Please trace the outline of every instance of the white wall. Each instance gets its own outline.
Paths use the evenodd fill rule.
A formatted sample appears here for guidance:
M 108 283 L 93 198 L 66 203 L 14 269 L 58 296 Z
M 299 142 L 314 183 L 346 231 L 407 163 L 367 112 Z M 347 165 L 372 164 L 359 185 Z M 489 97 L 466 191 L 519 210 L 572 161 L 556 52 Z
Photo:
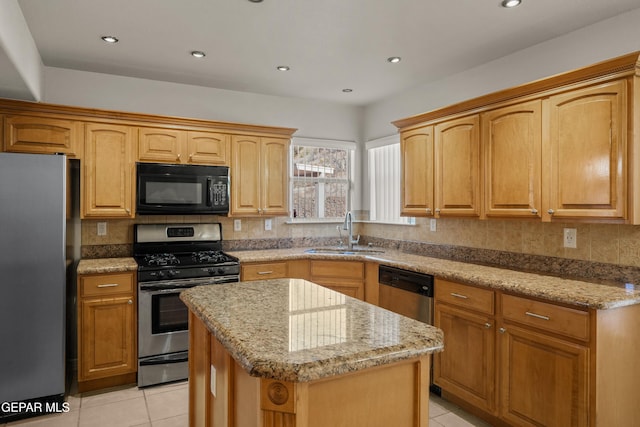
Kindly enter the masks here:
M 104 74 L 49 67 L 45 67 L 45 88 L 43 101 L 49 103 L 95 108 L 233 122 L 298 128 L 294 136 L 314 138 L 360 141 L 361 108 L 335 103 L 248 93 Z
M 390 122 L 399 119 L 415 115 L 462 101 L 553 75 L 640 50 L 640 8 L 628 12 L 512 54 L 469 70 L 462 71 L 446 78 L 411 89 L 365 107 L 363 130 L 363 140 L 368 141 L 393 134 L 398 131 Z

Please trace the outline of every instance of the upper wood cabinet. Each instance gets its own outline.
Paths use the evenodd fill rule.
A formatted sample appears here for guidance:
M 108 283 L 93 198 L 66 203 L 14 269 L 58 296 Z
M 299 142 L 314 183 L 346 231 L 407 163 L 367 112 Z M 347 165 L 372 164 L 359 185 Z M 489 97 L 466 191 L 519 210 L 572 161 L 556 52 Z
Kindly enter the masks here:
M 541 100 L 532 101 L 492 110 L 481 115 L 482 135 L 482 143 L 484 154 L 484 214 L 489 217 L 541 217 L 541 161 L 542 131 Z
M 220 133 L 196 131 L 189 131 L 159 128 L 138 128 L 138 149 L 137 160 L 145 162 L 156 162 L 213 165 L 229 165 L 229 135 Z
M 71 157 L 79 157 L 82 152 L 83 144 L 83 122 L 61 118 L 38 116 L 7 114 L 4 118 L 4 127 L 3 150 L 9 152 L 44 154 L 57 153 L 64 153 Z
M 407 147 L 417 142 L 419 132 L 423 132 L 422 139 L 427 140 L 425 131 L 434 126 L 434 199 L 433 208 L 435 216 L 462 216 L 540 218 L 544 221 L 583 221 L 640 224 L 640 157 L 638 153 L 640 142 L 640 51 L 624 56 L 417 115 L 393 122 L 401 132 L 405 159 L 402 174 L 404 178 L 402 213 L 406 215 L 428 215 L 427 189 L 421 193 L 408 182 L 409 178 L 422 179 L 420 168 L 430 168 L 429 164 L 408 159 L 408 155 L 425 155 Z M 413 200 L 419 208 L 411 210 L 410 204 Z M 481 139 L 475 144 L 479 127 Z M 480 115 L 480 127 L 474 121 Z
M 624 79 L 595 86 L 583 88 L 550 97 L 546 102 L 548 118 L 548 127 L 545 137 L 543 172 L 545 194 L 544 207 L 547 218 L 588 218 L 621 219 L 626 218 L 627 163 L 627 84 Z
M 400 143 L 401 161 L 401 216 L 423 216 L 434 215 L 433 206 L 434 200 L 433 191 L 434 187 L 433 182 L 434 177 L 433 172 L 433 126 L 427 126 L 406 131 L 401 133 Z
M 434 127 L 435 191 L 435 212 L 437 216 L 480 216 L 480 146 L 479 115 L 474 115 L 439 123 Z
M 134 135 L 133 127 L 95 123 L 86 123 L 85 128 L 85 147 L 84 160 L 82 168 L 81 191 L 82 195 L 81 218 L 134 218 L 134 199 L 135 193 L 133 189 L 134 175 L 133 159 Z
M 231 178 L 231 216 L 285 216 L 289 215 L 288 206 L 288 163 L 289 139 L 251 136 L 232 135 Z

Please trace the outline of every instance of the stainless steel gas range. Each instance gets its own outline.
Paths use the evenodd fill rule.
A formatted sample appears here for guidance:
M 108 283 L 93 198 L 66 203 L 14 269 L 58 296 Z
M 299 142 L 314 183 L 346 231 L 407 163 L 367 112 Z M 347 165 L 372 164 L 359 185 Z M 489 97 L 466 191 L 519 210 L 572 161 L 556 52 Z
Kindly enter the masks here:
M 179 293 L 184 289 L 196 286 L 235 282 L 239 280 L 240 267 L 238 259 L 222 252 L 222 232 L 220 223 L 199 224 L 136 224 L 133 249 L 138 266 L 138 386 L 141 387 L 185 379 L 188 377 L 188 310 L 179 298 Z

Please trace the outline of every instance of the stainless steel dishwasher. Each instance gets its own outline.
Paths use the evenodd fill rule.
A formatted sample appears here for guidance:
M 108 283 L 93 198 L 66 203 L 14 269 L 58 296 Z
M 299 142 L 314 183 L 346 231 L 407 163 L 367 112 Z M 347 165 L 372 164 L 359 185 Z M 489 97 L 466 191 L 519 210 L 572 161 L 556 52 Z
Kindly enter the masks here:
M 390 266 L 380 265 L 379 270 L 379 306 L 399 314 L 433 325 L 433 312 L 434 278 L 430 275 L 396 268 Z

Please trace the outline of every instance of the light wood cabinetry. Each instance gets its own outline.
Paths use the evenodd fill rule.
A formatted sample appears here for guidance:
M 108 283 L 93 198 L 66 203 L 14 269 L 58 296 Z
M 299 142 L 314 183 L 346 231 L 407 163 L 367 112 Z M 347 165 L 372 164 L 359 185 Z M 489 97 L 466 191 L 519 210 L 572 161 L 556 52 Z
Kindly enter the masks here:
M 38 116 L 9 114 L 4 117 L 4 129 L 3 150 L 9 152 L 44 154 L 63 153 L 71 157 L 80 157 L 83 146 L 83 123 L 79 121 L 56 117 Z
M 231 144 L 232 148 L 231 165 L 231 202 L 230 215 L 235 217 L 248 216 L 285 216 L 289 215 L 288 206 L 288 159 L 289 139 L 252 136 L 233 135 Z
M 495 362 L 496 346 L 494 308 L 495 295 L 493 291 L 460 284 L 436 278 L 435 287 L 435 301 L 434 324 L 444 331 L 445 351 L 434 355 L 434 382 L 448 392 L 452 393 L 488 413 L 494 413 L 496 396 L 495 381 Z
M 590 87 L 582 88 L 550 97 L 545 104 L 548 108 L 548 134 L 545 139 L 544 154 L 544 171 L 546 195 L 544 207 L 547 214 L 555 218 L 593 218 L 622 219 L 626 218 L 627 136 L 627 84 L 624 79 Z
M 638 155 L 640 119 L 638 114 L 640 99 L 640 51 L 621 57 L 473 99 L 393 122 L 400 129 L 403 154 L 403 215 L 430 215 L 428 189 L 413 188 L 423 182 L 423 175 L 429 172 L 430 164 L 414 160 L 408 156 L 423 159 L 429 150 L 427 131 L 434 126 L 434 178 L 435 182 L 433 207 L 435 216 L 465 216 L 539 218 L 543 221 L 577 221 L 640 224 L 640 198 L 637 194 L 640 186 L 640 159 Z M 471 120 L 481 116 L 480 163 L 476 163 L 476 123 Z
M 321 260 L 310 260 L 310 281 L 344 294 L 361 300 L 365 299 L 364 291 L 365 277 L 365 263 L 360 261 L 343 261 Z
M 510 423 L 523 426 L 587 426 L 589 418 L 588 388 L 589 336 L 589 316 L 588 312 L 509 295 L 502 295 L 502 307 L 503 323 L 499 329 L 501 353 L 500 360 L 501 383 L 500 388 L 500 417 Z
M 434 199 L 433 192 L 434 188 L 433 159 L 433 126 L 427 126 L 406 131 L 401 133 L 400 141 L 401 167 L 402 172 L 401 179 L 401 216 L 426 216 L 435 214 L 433 208 Z
M 434 129 L 435 212 L 437 216 L 480 216 L 480 127 L 478 114 L 437 124 Z
M 220 133 L 197 131 L 190 131 L 160 128 L 138 128 L 138 149 L 137 160 L 145 162 L 155 162 L 212 165 L 229 165 L 230 150 L 229 146 L 230 136 L 226 134 Z
M 482 133 L 482 143 L 484 155 L 484 212 L 487 217 L 526 217 L 541 218 L 541 187 L 542 123 L 541 100 L 535 100 L 489 111 L 481 115 Z
M 135 140 L 133 129 L 127 126 L 93 123 L 86 123 L 85 128 L 85 150 L 82 169 L 81 192 L 82 196 L 81 213 L 81 218 L 131 218 L 135 216 L 134 209 L 134 202 L 135 192 L 133 188 L 134 177 L 133 150 Z
M 133 272 L 113 274 L 82 275 L 78 276 L 78 380 L 80 391 L 103 387 L 108 384 L 134 382 L 137 368 L 137 342 L 136 337 L 137 321 L 135 276 Z

